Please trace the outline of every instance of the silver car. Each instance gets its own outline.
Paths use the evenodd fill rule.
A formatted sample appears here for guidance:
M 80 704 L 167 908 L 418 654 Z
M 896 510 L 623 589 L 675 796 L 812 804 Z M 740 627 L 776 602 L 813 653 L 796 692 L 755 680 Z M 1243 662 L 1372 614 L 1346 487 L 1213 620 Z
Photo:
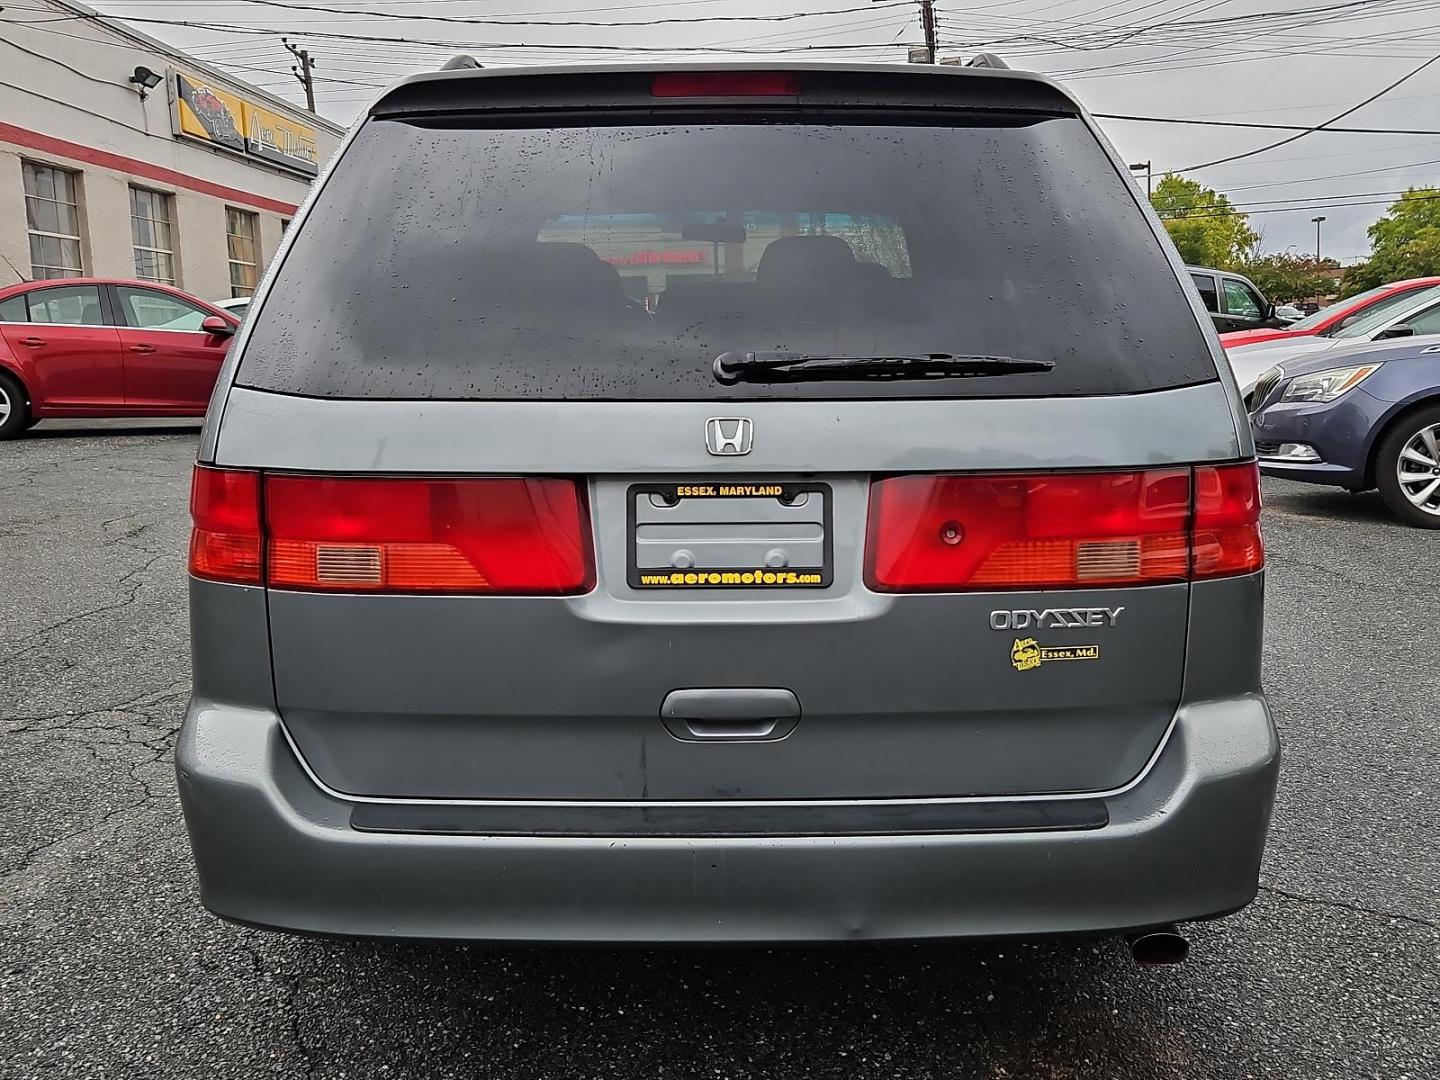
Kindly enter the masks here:
M 190 560 L 194 687 L 176 761 L 205 906 L 235 922 L 325 934 L 524 941 L 786 942 L 1130 932 L 1148 960 L 1184 954 L 1172 923 L 1232 913 L 1253 899 L 1279 765 L 1276 733 L 1261 690 L 1262 550 L 1254 447 L 1228 367 L 1178 256 L 1081 107 L 1054 82 L 1005 69 L 718 65 L 449 71 L 407 79 L 370 107 L 290 230 L 218 383 L 195 469 Z

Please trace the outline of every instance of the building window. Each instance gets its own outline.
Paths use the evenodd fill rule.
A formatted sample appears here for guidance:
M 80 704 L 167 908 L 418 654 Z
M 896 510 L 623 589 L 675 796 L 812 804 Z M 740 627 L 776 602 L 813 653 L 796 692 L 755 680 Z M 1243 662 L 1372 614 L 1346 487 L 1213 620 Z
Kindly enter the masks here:
M 131 187 L 130 192 L 133 250 L 136 279 L 176 285 L 173 233 L 173 197 L 166 193 Z
M 258 232 L 257 214 L 226 207 L 227 238 L 231 291 L 232 298 L 253 296 L 258 277 L 257 230 Z
M 84 276 L 81 247 L 78 184 L 78 173 L 26 161 L 23 165 L 23 180 L 32 274 L 35 279 L 78 277 Z

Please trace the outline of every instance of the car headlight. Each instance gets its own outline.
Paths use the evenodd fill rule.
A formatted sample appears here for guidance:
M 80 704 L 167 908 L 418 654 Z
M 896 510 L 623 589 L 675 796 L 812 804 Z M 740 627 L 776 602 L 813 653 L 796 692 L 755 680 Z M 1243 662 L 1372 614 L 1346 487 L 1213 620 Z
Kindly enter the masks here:
M 1381 367 L 1380 363 L 1367 364 L 1326 370 L 1294 378 L 1284 391 L 1281 400 L 1321 403 L 1331 402 L 1361 383 Z

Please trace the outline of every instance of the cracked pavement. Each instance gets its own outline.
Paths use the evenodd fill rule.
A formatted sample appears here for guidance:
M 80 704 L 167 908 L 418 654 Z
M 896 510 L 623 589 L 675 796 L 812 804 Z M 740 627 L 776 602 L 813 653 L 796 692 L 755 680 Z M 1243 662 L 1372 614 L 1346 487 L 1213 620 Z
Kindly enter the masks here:
M 40 425 L 29 439 L 0 445 L 0 926 L 0 1077 L 113 1077 L 721 1077 L 1245 1078 L 1428 1080 L 1440 1074 L 1440 747 L 1440 668 L 1432 662 L 1440 537 L 1391 523 L 1377 499 L 1267 481 L 1270 562 L 1266 679 L 1286 747 L 1281 790 L 1258 901 L 1231 919 L 1192 927 L 1193 959 L 1176 969 L 1137 970 L 1116 942 L 1059 941 L 999 945 L 750 951 L 519 949 L 325 941 L 278 936 L 220 923 L 198 907 L 170 759 L 188 680 L 183 559 L 193 427 L 78 421 Z

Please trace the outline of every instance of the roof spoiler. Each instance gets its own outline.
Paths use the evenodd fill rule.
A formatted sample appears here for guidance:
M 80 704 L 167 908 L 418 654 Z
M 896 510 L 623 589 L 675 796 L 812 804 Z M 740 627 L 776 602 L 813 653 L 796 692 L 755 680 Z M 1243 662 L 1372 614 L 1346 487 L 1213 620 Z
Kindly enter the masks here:
M 797 64 L 722 62 L 644 65 L 568 65 L 549 67 L 473 67 L 459 56 L 442 70 L 411 76 L 387 90 L 370 106 L 371 117 L 413 119 L 484 112 L 518 115 L 557 112 L 620 115 L 623 111 L 643 112 L 649 120 L 663 110 L 697 108 L 693 101 L 673 96 L 656 98 L 651 85 L 660 73 L 787 72 L 802 85 L 799 95 L 700 97 L 704 109 L 724 111 L 770 109 L 801 104 L 808 109 L 838 109 L 843 111 L 948 109 L 1077 116 L 1081 107 L 1062 87 L 1034 73 L 1006 70 L 1001 61 L 988 58 L 985 65 Z

